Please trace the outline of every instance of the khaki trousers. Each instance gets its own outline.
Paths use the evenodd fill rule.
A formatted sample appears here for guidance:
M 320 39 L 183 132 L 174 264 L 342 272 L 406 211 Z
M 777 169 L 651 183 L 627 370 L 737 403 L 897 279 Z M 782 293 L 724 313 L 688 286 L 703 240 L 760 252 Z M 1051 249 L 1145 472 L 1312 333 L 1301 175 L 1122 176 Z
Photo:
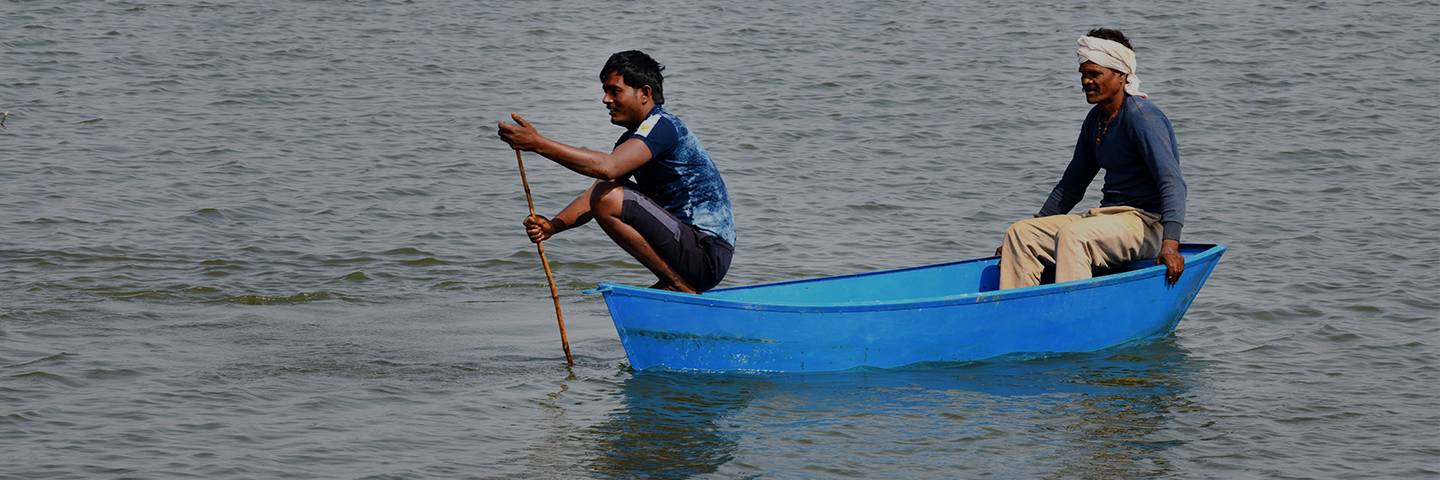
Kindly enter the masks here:
M 1023 220 L 1015 223 L 1006 231 L 1000 265 L 1000 290 L 1040 284 L 1041 274 L 1046 266 L 1055 266 L 1055 282 L 1061 282 L 1091 278 L 1091 267 L 1112 268 L 1140 259 L 1157 257 L 1161 247 L 1163 231 L 1159 214 L 1124 206 L 1093 208 L 1084 214 L 1057 215 Z

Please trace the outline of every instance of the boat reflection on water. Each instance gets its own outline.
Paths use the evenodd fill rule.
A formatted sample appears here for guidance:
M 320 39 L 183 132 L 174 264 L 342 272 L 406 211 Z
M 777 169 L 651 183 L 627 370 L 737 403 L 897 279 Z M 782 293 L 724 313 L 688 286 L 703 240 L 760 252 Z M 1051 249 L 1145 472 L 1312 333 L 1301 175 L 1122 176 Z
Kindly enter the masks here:
M 591 430 L 597 443 L 593 448 L 597 455 L 586 466 L 596 478 L 687 478 L 694 475 L 714 472 L 719 466 L 731 461 L 738 449 L 739 433 L 727 419 L 759 398 L 766 397 L 775 388 L 772 382 L 761 377 L 724 375 L 690 375 L 670 373 L 655 374 L 640 372 L 623 382 L 623 407 Z
M 598 478 L 686 478 L 714 472 L 723 477 L 775 474 L 833 478 L 869 478 L 882 474 L 916 478 L 947 478 L 990 475 L 1021 477 L 1133 478 L 1164 474 L 1173 469 L 1164 452 L 1190 441 L 1175 431 L 1199 431 L 1174 424 L 1180 416 L 1187 426 L 1203 413 L 1187 394 L 1202 381 L 1202 369 L 1171 341 L 1117 351 L 1010 362 L 994 362 L 907 371 L 855 371 L 824 374 L 725 375 L 638 371 L 623 383 L 623 406 L 586 431 L 593 455 L 585 462 L 588 475 Z

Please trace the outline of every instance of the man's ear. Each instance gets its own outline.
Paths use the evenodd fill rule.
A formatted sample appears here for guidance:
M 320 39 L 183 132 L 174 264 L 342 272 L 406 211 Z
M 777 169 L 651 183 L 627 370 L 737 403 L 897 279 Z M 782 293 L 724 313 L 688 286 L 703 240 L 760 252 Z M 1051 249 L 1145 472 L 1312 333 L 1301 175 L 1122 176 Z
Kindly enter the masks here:
M 642 102 L 649 100 L 653 101 L 653 98 L 651 86 L 645 85 L 637 89 L 637 93 L 643 95 Z

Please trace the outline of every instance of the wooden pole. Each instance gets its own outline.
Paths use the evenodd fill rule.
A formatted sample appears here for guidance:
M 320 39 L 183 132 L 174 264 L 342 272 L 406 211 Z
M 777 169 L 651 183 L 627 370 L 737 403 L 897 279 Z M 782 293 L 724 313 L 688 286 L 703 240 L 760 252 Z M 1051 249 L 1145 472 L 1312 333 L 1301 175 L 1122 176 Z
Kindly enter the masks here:
M 574 365 L 569 346 L 558 295 L 558 291 L 541 241 L 536 243 L 549 285 L 554 303 L 563 347 L 568 365 Z M 533 200 L 524 169 L 520 150 L 515 150 L 517 160 L 531 217 L 535 215 Z

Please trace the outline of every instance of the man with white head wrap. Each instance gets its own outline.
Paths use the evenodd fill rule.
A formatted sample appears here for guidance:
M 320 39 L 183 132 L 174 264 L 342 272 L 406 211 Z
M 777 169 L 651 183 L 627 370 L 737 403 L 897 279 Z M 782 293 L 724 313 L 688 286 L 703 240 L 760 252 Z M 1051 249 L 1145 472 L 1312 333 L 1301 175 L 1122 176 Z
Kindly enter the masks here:
M 1088 103 L 1094 104 L 1084 123 L 1072 159 L 1063 176 L 1035 218 L 1018 221 L 1007 230 L 1003 245 L 996 253 L 1001 256 L 1000 289 L 1039 285 L 1044 268 L 1054 266 L 1056 283 L 1091 278 L 1091 267 L 1114 268 L 1140 259 L 1155 258 L 1157 264 L 1167 265 L 1167 281 L 1175 283 L 1184 271 L 1184 260 L 1178 251 L 1180 234 L 1184 219 L 1187 187 L 1179 168 L 1178 151 L 1171 123 L 1140 89 L 1134 53 L 1121 31 L 1099 28 L 1080 38 L 1077 50 L 1082 87 Z M 1101 168 L 1106 171 L 1101 205 L 1082 214 L 1069 214 Z

